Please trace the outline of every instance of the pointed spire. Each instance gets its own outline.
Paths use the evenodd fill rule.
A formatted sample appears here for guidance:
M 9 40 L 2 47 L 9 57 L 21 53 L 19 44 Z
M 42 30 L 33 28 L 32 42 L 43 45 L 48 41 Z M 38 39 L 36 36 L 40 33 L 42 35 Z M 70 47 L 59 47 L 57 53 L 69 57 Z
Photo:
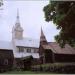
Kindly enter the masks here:
M 41 31 L 40 42 L 43 44 L 47 44 L 47 41 L 42 29 L 42 28 L 41 26 Z
M 19 9 L 17 9 L 17 17 L 15 18 L 17 18 L 15 26 L 15 29 L 19 31 L 23 31 L 23 29 L 20 24 L 19 15 Z
M 19 9 L 17 9 L 17 19 L 19 19 Z
M 42 27 L 41 28 L 41 36 L 45 36 L 43 32 Z
M 17 9 L 17 15 L 16 19 L 17 17 L 16 21 L 16 25 L 20 25 L 19 14 L 19 9 Z

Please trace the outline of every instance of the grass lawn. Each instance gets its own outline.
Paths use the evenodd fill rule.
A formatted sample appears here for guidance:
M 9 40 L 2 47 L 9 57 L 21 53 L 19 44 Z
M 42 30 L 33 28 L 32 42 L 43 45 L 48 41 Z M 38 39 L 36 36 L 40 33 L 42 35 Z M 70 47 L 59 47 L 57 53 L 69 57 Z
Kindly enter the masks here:
M 9 72 L 5 72 L 1 74 L 52 74 L 54 73 L 46 72 L 39 72 L 27 71 L 7 71 Z
M 35 74 L 35 72 L 29 71 L 8 71 L 6 72 L 2 73 L 4 74 Z

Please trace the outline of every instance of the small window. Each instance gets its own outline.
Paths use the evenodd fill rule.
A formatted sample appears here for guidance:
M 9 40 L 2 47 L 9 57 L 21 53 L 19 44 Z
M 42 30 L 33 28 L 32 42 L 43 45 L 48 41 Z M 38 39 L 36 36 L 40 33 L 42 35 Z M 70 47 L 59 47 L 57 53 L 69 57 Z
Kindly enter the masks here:
M 27 52 L 30 53 L 31 53 L 31 49 L 29 48 L 27 48 Z
M 37 53 L 38 52 L 37 49 L 34 49 L 34 53 Z
M 24 48 L 20 47 L 19 48 L 19 52 L 24 52 Z

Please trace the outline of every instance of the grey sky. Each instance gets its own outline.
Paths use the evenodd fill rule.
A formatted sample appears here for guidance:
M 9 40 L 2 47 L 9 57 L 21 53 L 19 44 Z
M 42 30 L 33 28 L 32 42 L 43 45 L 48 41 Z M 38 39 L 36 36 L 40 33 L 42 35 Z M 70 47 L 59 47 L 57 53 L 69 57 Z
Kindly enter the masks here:
M 42 25 L 43 31 L 48 41 L 54 41 L 54 37 L 57 33 L 58 34 L 59 31 L 56 29 L 55 24 L 54 26 L 52 22 L 47 23 L 45 20 L 44 16 L 43 7 L 49 3 L 48 1 L 40 1 L 42 0 L 38 1 L 22 1 L 24 0 L 20 1 L 21 0 L 11 1 L 8 0 L 4 2 L 3 10 L 0 10 L 0 40 L 9 41 L 11 41 L 12 37 L 12 27 L 15 25 L 17 12 L 17 7 L 19 10 L 20 21 L 22 28 L 23 26 L 24 32 L 24 37 L 28 37 L 36 39 L 39 39 L 40 35 L 41 27 Z

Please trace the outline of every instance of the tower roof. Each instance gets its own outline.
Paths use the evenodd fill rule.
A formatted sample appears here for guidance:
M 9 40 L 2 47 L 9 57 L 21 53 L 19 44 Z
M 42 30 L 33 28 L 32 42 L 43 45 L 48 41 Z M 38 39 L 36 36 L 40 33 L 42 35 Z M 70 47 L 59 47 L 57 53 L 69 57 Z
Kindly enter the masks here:
M 20 24 L 19 15 L 19 10 L 17 8 L 17 15 L 16 19 L 15 30 L 22 31 L 23 31 L 23 29 Z
M 19 10 L 17 8 L 17 12 L 16 23 L 15 25 L 17 26 L 18 24 L 20 26 L 19 14 Z
M 44 42 L 47 43 L 47 41 L 42 29 L 42 28 L 41 26 L 41 31 L 40 42 Z
M 19 10 L 17 8 L 17 19 L 19 19 Z
M 42 26 L 41 29 L 41 36 L 44 36 L 45 38 L 44 32 L 43 34 Z
M 13 26 L 12 31 L 12 32 L 17 31 L 23 31 L 23 29 L 20 24 L 19 15 L 19 10 L 17 8 L 17 13 L 15 26 Z

